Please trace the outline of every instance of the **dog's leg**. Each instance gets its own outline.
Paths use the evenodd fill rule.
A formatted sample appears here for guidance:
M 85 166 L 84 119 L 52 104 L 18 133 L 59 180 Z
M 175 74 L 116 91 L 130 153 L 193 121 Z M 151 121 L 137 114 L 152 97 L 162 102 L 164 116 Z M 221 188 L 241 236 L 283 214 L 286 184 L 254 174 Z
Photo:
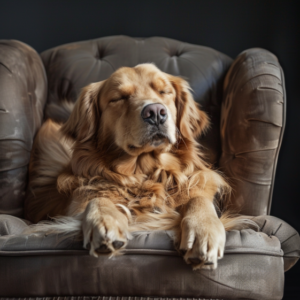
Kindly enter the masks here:
M 83 214 L 82 225 L 84 247 L 90 248 L 90 254 L 96 257 L 100 254 L 106 254 L 115 255 L 120 250 L 126 246 L 129 235 L 128 228 L 128 219 L 123 213 L 118 210 L 114 203 L 107 199 L 103 198 L 95 198 L 89 202 Z
M 212 200 L 202 197 L 195 197 L 190 200 L 182 209 L 183 218 L 181 224 L 181 233 L 179 237 L 180 241 L 177 241 L 180 252 L 184 255 L 184 259 L 188 264 L 192 264 L 194 270 L 202 268 L 209 269 L 215 269 L 217 266 L 217 260 L 223 257 L 226 237 L 224 226 L 218 217 L 215 209 Z

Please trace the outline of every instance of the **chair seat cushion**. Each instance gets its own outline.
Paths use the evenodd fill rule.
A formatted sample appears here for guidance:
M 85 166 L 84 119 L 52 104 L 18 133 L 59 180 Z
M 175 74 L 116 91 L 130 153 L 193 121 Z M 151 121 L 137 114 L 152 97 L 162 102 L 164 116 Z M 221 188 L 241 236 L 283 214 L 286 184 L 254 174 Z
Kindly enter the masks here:
M 174 249 L 172 239 L 172 232 L 168 231 L 146 232 L 135 232 L 123 254 L 109 259 L 105 256 L 95 258 L 89 255 L 87 250 L 83 249 L 81 241 L 61 235 L 44 235 L 36 234 L 28 235 L 14 234 L 0 236 L 0 277 L 2 281 L 0 287 L 0 296 L 13 297 L 72 296 L 138 296 L 210 298 L 251 299 L 281 299 L 283 290 L 283 255 L 280 242 L 277 237 L 248 229 L 228 232 L 224 259 L 220 260 L 218 268 L 212 271 L 206 270 L 192 271 L 191 266 L 187 265 L 182 258 Z M 11 217 L 14 223 L 16 218 Z M 24 222 L 24 227 L 29 226 Z

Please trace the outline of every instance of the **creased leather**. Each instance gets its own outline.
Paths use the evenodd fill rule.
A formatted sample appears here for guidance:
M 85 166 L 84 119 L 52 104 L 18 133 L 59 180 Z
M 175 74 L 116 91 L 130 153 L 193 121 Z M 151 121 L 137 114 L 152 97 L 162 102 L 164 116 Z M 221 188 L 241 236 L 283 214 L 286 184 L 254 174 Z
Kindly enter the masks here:
M 87 255 L 55 254 L 51 255 L 21 256 L 0 256 L 0 274 L 1 278 L 0 295 L 8 297 L 37 297 L 42 295 L 63 296 L 79 295 L 104 296 L 120 296 L 171 297 L 214 298 L 273 300 L 282 299 L 284 278 L 282 257 L 266 255 L 243 254 L 227 255 L 220 261 L 219 266 L 216 271 L 194 271 L 178 256 L 145 254 L 125 255 L 110 259 L 102 257 L 96 258 Z
M 284 253 L 283 258 L 284 256 L 284 270 L 287 271 L 299 260 L 300 256 L 300 240 L 299 233 L 295 229 L 285 222 L 278 218 L 270 216 L 258 216 L 253 219 L 259 226 L 261 231 L 270 236 L 276 236 L 281 244 L 281 248 Z
M 46 100 L 47 82 L 45 71 L 41 60 L 39 56 L 32 48 L 25 44 L 18 41 L 10 40 L 0 40 L 0 150 L 0 213 L 22 217 L 23 213 L 23 204 L 27 182 L 27 169 L 34 136 L 37 130 L 41 126 L 43 115 L 43 111 Z
M 14 235 L 21 234 L 24 229 L 28 226 L 30 222 L 10 215 L 0 215 L 0 236 L 10 235 Z
M 75 238 L 69 238 L 65 235 L 29 234 L 31 235 L 20 234 L 20 231 L 25 229 L 28 225 L 23 221 L 11 216 L 0 215 L 0 227 L 7 227 L 14 228 L 14 234 L 4 235 L 0 237 L 0 255 L 9 255 L 9 250 L 22 256 L 26 252 L 35 251 L 35 255 L 40 251 L 44 252 L 55 250 L 56 252 L 68 250 L 80 250 L 85 251 L 82 246 L 82 241 Z M 226 233 L 226 242 L 225 253 L 248 253 L 268 255 L 272 255 L 281 257 L 283 253 L 281 250 L 281 245 L 277 237 L 272 235 L 268 235 L 262 232 L 256 232 L 251 229 L 240 230 L 242 231 L 235 230 Z M 144 250 L 153 250 L 162 251 L 161 253 L 166 253 L 166 251 L 170 251 L 172 255 L 178 255 L 174 248 L 172 237 L 172 231 L 155 231 L 153 232 L 140 231 L 132 233 L 133 237 L 129 242 L 124 253 L 132 254 L 134 251 L 143 250 L 139 253 L 144 253 Z M 23 225 L 16 226 L 18 220 Z M 6 226 L 1 225 L 5 222 Z
M 30 297 L 37 297 L 41 295 L 57 295 L 129 296 L 176 297 L 211 298 L 250 299 L 281 299 L 283 290 L 283 266 L 281 244 L 277 237 L 249 229 L 240 231 L 232 231 L 227 233 L 225 256 L 219 263 L 217 270 L 211 271 L 204 270 L 194 271 L 184 262 L 182 258 L 174 249 L 171 238 L 173 233 L 168 231 L 150 232 L 135 232 L 123 255 L 109 259 L 103 256 L 96 258 L 89 256 L 87 250 L 82 249 L 82 242 L 62 235 L 8 235 L 0 237 L 0 278 L 4 278 L 4 284 L 0 286 L 0 295 L 5 295 L 11 297 L 25 296 Z M 21 264 L 23 272 L 18 272 Z M 18 284 L 18 289 L 12 288 Z
M 236 208 L 239 213 L 253 216 L 269 214 L 270 209 L 278 155 L 283 135 L 285 120 L 285 111 L 286 99 L 283 72 L 276 56 L 266 50 L 256 48 L 244 51 L 235 60 L 227 74 L 224 84 L 224 90 L 221 119 L 221 129 L 222 153 L 220 161 L 220 166 L 229 179 L 233 188 L 232 199 L 232 206 Z

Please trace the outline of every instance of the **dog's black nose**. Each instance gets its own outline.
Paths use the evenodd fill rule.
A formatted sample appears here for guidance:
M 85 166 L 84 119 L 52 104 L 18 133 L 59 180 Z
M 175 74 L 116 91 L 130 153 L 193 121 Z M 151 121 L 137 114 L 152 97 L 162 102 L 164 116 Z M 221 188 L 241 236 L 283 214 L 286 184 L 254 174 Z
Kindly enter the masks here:
M 144 121 L 152 125 L 155 125 L 164 124 L 164 123 L 167 119 L 167 111 L 165 107 L 161 104 L 155 103 L 157 104 L 150 104 L 144 107 L 144 108 L 142 111 L 141 115 Z

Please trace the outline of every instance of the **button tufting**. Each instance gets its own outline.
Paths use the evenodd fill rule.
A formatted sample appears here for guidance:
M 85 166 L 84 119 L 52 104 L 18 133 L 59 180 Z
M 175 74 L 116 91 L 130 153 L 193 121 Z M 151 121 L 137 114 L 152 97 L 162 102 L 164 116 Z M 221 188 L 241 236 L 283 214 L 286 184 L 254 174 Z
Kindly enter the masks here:
M 96 59 L 100 60 L 104 57 L 104 53 L 103 49 L 98 49 L 98 51 L 95 56 Z
M 174 50 L 176 51 L 173 50 L 169 50 L 168 53 L 171 58 L 175 57 L 179 57 L 183 54 L 178 50 Z
M 181 53 L 176 52 L 175 54 L 171 55 L 172 59 L 174 57 L 180 57 L 181 55 Z

